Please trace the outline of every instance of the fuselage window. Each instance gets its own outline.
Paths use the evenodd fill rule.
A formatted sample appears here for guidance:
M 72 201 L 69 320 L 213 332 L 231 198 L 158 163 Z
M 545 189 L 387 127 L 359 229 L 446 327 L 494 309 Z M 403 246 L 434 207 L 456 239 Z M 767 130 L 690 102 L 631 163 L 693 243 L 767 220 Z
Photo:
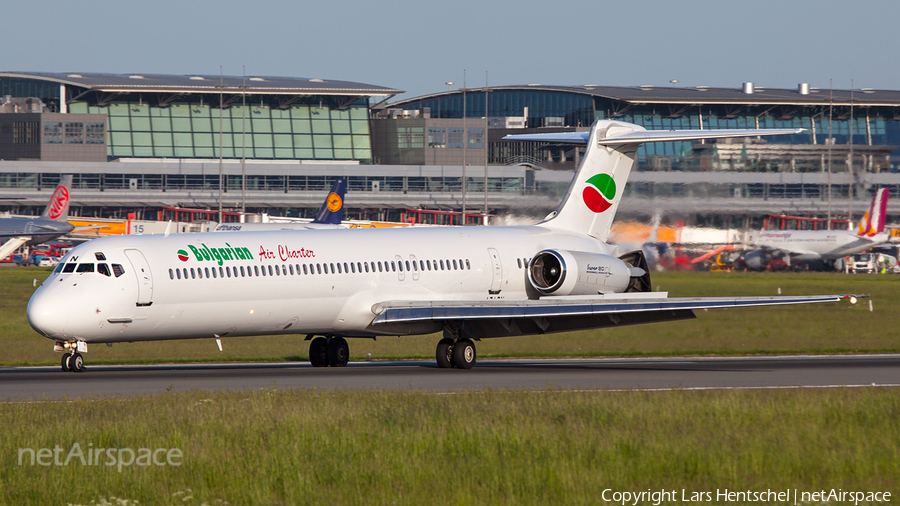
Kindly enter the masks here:
M 442 258 L 439 262 L 440 269 L 443 270 L 444 270 L 444 263 Z
M 417 271 L 418 271 L 418 267 L 415 260 L 412 263 L 412 270 Z M 409 269 L 409 263 L 407 260 L 407 269 Z
M 375 273 L 375 262 L 374 261 L 370 262 L 371 266 L 370 264 L 371 272 Z
M 112 275 L 107 264 L 105 263 L 100 263 L 97 267 L 97 272 L 108 277 Z M 170 274 L 170 278 L 172 278 L 172 271 L 171 269 L 169 270 Z
M 369 273 L 369 264 L 370 263 L 366 262 L 364 263 L 363 263 L 365 270 L 365 272 Z
M 184 279 L 188 279 L 188 270 L 189 269 L 185 268 L 183 270 L 183 275 Z
M 195 269 L 193 268 L 190 269 L 191 277 L 193 279 L 197 278 L 196 277 Z
M 308 275 L 308 272 L 307 265 L 305 264 L 302 265 L 303 273 L 304 275 Z M 299 269 L 298 272 L 299 274 Z
M 420 270 L 424 271 L 425 269 L 425 262 L 421 260 L 419 262 L 420 266 Z
M 181 274 L 181 270 L 179 269 L 175 269 L 176 278 L 180 280 L 182 278 Z
M 94 264 L 92 263 L 83 263 L 78 265 L 76 272 L 81 273 L 94 272 Z
M 378 272 L 382 272 L 382 265 L 381 261 L 379 261 L 377 262 Z
M 212 276 L 213 278 L 217 278 L 217 274 L 216 269 L 214 266 L 212 269 Z
M 322 274 L 321 268 L 321 264 L 316 264 L 316 270 L 317 274 Z
M 205 277 L 208 278 L 210 277 L 209 269 L 208 268 L 204 268 L 205 273 Z
M 456 259 L 453 259 L 452 262 L 453 270 L 457 270 L 457 266 Z
M 170 267 L 169 271 L 169 275 L 171 280 L 174 280 L 174 272 Z M 100 265 L 104 265 L 106 264 L 102 264 Z
M 357 271 L 361 273 L 363 272 L 362 264 L 359 262 L 357 262 Z M 366 270 L 368 270 L 367 268 Z
M 398 266 L 400 272 L 403 272 L 403 262 L 401 261 L 399 261 L 397 262 Z M 393 266 L 393 261 L 392 264 Z
M 466 268 L 467 270 L 471 270 L 470 262 L 469 259 L 467 259 L 465 260 Z
M 431 262 L 432 261 L 428 260 L 425 262 L 427 269 L 427 270 L 431 271 Z
M 197 277 L 200 279 L 204 278 L 203 277 L 203 269 L 201 268 L 197 268 Z M 207 271 L 207 278 L 208 276 L 208 269 Z
M 521 258 L 517 258 L 517 264 L 519 269 L 523 268 L 522 267 Z
M 339 262 L 337 265 L 337 273 L 342 273 L 341 266 L 341 265 Z M 332 264 L 332 273 L 334 273 L 334 264 Z
M 351 271 L 348 269 L 348 265 L 345 261 L 344 264 L 344 273 L 348 273 Z
M 220 278 L 225 277 L 224 275 L 224 271 L 223 267 L 220 267 L 218 268 L 219 272 L 219 276 Z
M 350 264 L 351 270 L 352 273 L 356 273 L 356 266 L 355 264 L 351 262 Z
M 290 275 L 294 276 L 294 265 L 288 265 L 289 269 Z M 299 264 L 298 267 L 298 273 L 299 271 Z
M 462 270 L 463 268 L 463 260 L 461 259 L 459 259 L 459 264 L 458 262 L 459 268 L 459 270 Z
M 69 263 L 65 265 L 63 272 L 65 273 L 69 273 L 74 272 L 77 265 L 78 264 L 73 263 Z
M 272 266 L 270 264 L 268 267 L 268 272 L 269 276 L 272 276 L 273 274 Z M 276 269 L 277 271 L 277 266 Z
M 240 273 L 241 277 L 245 277 L 245 275 L 244 266 L 240 266 Z
M 228 278 L 232 277 L 231 268 L 230 266 L 226 266 L 225 271 L 226 274 Z
M 394 261 L 392 261 L 391 264 L 391 270 L 395 272 L 397 271 L 396 265 Z
M 280 275 L 280 269 L 278 265 L 274 266 L 274 273 L 276 276 Z M 270 275 L 272 274 L 270 271 Z
M 330 272 L 331 274 L 335 274 L 336 272 L 334 263 L 330 263 Z
M 254 265 L 253 268 L 254 274 L 255 276 L 259 276 L 259 273 L 258 266 Z

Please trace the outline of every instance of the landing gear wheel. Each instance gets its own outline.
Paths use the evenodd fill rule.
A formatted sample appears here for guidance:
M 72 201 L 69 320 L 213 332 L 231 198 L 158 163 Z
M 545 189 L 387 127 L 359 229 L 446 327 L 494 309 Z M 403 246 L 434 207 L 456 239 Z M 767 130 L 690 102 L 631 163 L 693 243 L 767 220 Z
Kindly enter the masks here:
M 328 364 L 334 367 L 342 367 L 346 366 L 349 360 L 349 347 L 345 339 L 341 337 L 333 337 L 328 344 L 327 348 Z
M 438 343 L 436 351 L 436 360 L 439 368 L 449 368 L 453 367 L 453 360 L 452 356 L 453 344 L 453 340 L 448 338 L 443 338 Z
M 80 373 L 84 371 L 84 361 L 82 355 L 78 353 L 74 353 L 76 354 L 72 355 L 69 361 L 69 366 L 71 371 Z
M 72 355 L 68 353 L 66 353 L 62 355 L 61 366 L 63 372 L 70 372 L 70 362 L 69 362 Z
M 453 363 L 455 366 L 461 369 L 471 369 L 475 362 L 476 358 L 476 352 L 474 343 L 467 339 L 459 340 L 453 347 L 452 355 Z
M 310 362 L 313 367 L 328 367 L 327 343 L 325 338 L 317 337 L 311 343 L 309 349 L 309 357 Z

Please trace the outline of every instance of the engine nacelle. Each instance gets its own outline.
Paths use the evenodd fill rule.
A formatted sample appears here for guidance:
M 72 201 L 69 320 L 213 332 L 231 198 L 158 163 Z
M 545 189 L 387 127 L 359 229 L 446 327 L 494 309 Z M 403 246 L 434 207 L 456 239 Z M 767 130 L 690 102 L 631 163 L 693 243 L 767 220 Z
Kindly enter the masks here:
M 632 279 L 644 276 L 648 273 L 639 267 L 634 267 L 619 259 L 608 255 L 560 250 L 542 250 L 529 262 L 528 278 L 533 288 L 543 295 L 596 295 L 600 293 L 619 293 L 629 291 L 633 284 Z

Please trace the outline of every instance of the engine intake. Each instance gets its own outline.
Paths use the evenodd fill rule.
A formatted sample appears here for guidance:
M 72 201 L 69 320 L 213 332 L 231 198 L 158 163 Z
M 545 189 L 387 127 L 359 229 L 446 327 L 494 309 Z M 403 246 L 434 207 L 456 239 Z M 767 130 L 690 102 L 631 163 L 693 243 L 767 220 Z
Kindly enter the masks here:
M 608 255 L 560 250 L 544 250 L 535 255 L 529 264 L 528 279 L 533 288 L 543 295 L 596 295 L 600 293 L 619 293 L 629 291 L 645 291 L 640 289 L 650 284 L 645 261 L 642 267 Z M 646 283 L 634 283 L 634 277 L 643 280 L 646 275 Z

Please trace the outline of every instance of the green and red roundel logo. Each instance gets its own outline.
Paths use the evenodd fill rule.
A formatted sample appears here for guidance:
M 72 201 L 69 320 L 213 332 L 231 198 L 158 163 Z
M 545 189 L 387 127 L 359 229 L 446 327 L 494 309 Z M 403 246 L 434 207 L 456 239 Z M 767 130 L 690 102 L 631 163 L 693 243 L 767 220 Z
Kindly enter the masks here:
M 178 259 L 182 261 L 182 262 L 186 262 L 189 258 L 188 252 L 184 250 L 178 250 L 177 255 L 178 255 Z
M 597 174 L 586 181 L 586 185 L 583 191 L 583 199 L 588 208 L 595 213 L 600 213 L 605 211 L 612 206 L 612 201 L 616 195 L 616 185 L 614 180 L 609 174 Z

